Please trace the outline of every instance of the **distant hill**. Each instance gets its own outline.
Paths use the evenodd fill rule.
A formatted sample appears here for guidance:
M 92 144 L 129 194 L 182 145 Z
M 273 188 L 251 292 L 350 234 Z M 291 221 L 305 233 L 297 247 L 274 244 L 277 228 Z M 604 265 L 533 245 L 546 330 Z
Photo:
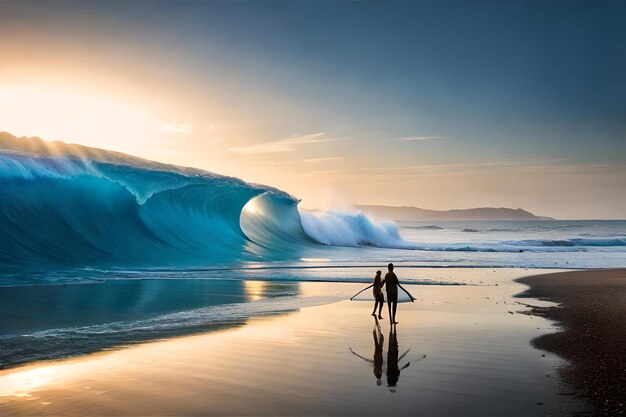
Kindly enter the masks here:
M 419 221 L 442 220 L 554 220 L 550 217 L 538 216 L 525 210 L 519 209 L 486 207 L 467 209 L 459 209 L 442 211 L 422 209 L 415 207 L 400 207 L 377 205 L 357 205 L 355 207 L 375 217 L 390 219 L 401 221 Z

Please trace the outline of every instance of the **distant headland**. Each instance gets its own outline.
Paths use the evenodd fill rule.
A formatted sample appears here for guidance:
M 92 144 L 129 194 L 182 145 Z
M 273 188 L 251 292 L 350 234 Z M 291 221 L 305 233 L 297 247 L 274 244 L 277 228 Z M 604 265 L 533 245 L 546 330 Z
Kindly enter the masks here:
M 431 210 L 414 207 L 405 206 L 401 207 L 378 205 L 358 205 L 354 207 L 368 214 L 378 218 L 385 218 L 400 221 L 455 220 L 555 220 L 549 217 L 536 215 L 520 208 L 515 209 L 509 208 L 482 207 L 478 208 L 446 210 L 441 211 L 437 210 Z

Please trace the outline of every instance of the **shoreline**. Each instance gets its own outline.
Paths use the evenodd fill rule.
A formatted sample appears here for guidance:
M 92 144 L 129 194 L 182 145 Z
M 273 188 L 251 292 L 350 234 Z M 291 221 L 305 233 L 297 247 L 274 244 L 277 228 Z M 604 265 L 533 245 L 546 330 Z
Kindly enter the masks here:
M 542 335 L 532 340 L 532 345 L 539 349 L 554 353 L 565 359 L 566 363 L 559 369 L 559 375 L 566 384 L 574 389 L 576 396 L 589 398 L 596 407 L 595 414 L 606 416 L 617 416 L 626 414 L 626 269 L 602 269 L 596 270 L 573 271 L 538 275 L 521 278 L 515 281 L 530 286 L 528 290 L 518 295 L 518 297 L 528 297 L 555 302 L 560 305 L 551 307 L 531 306 L 531 314 L 543 317 L 556 322 L 561 328 L 558 332 Z

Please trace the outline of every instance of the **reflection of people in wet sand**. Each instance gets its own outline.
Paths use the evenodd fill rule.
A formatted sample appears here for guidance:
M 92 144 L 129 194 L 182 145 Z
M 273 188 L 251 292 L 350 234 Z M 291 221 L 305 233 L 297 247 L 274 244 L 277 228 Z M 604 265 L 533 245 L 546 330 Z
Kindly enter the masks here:
M 397 334 L 393 326 L 390 330 L 389 336 L 387 358 L 387 372 L 386 370 L 388 387 L 395 387 L 399 379 L 400 373 L 400 369 L 398 363 L 408 352 L 408 350 L 399 358 L 399 351 L 397 339 Z M 409 366 L 411 363 L 407 363 L 402 369 Z
M 373 360 L 360 355 L 350 348 L 350 351 L 356 356 L 369 363 L 373 365 L 373 370 L 376 380 L 377 386 L 382 384 L 381 377 L 382 379 L 383 357 L 383 352 L 384 338 L 378 322 L 375 317 L 376 322 L 376 326 L 372 333 L 373 333 L 374 345 L 374 353 Z
M 399 356 L 399 352 L 396 328 L 392 327 L 389 334 L 387 361 L 387 368 L 386 372 L 387 376 L 387 382 L 391 392 L 395 392 L 395 386 L 397 385 L 401 371 L 410 366 L 411 362 L 410 360 L 404 365 L 400 367 L 399 362 L 410 352 L 410 348 L 406 350 L 403 354 Z M 427 355 L 423 355 L 412 362 L 415 362 L 424 359 Z
M 410 366 L 410 361 L 401 366 L 399 364 L 410 351 L 408 348 L 401 356 L 399 352 L 396 329 L 393 326 L 389 334 L 386 375 L 387 375 L 387 385 L 390 389 L 390 391 L 395 392 L 395 388 L 398 382 L 401 371 Z M 376 327 L 373 331 L 374 345 L 374 358 L 370 359 L 360 355 L 350 348 L 350 351 L 356 356 L 368 363 L 372 365 L 377 385 L 382 385 L 381 381 L 383 368 L 383 350 L 384 338 L 377 320 L 376 321 Z M 424 359 L 427 355 L 423 355 L 413 361 L 415 362 Z
M 381 385 L 382 370 L 383 364 L 383 352 L 384 338 L 379 326 L 377 329 L 373 331 L 374 343 L 375 343 L 374 360 L 374 373 L 376 380 L 377 385 Z
M 374 309 L 372 313 L 372 316 L 376 317 L 376 311 L 378 308 L 378 319 L 383 319 L 381 313 L 384 303 L 384 296 L 382 290 L 382 286 L 384 285 L 385 281 L 381 279 L 381 270 L 377 271 L 374 279 L 373 288 L 373 295 L 375 300 Z
M 401 286 L 396 275 L 393 271 L 395 266 L 391 263 L 387 266 L 389 271 L 386 275 L 384 280 L 387 296 L 387 300 L 390 320 L 391 324 L 399 324 L 396 320 L 396 313 L 398 301 L 398 287 L 401 288 L 410 298 L 413 302 L 415 299 L 408 291 Z

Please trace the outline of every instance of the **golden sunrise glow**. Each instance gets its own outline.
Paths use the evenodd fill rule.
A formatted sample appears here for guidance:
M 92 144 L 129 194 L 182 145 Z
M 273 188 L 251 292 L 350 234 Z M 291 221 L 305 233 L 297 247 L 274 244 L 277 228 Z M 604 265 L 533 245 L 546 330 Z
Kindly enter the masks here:
M 35 135 L 43 138 L 61 140 L 101 148 L 130 152 L 136 152 L 158 138 L 159 129 L 164 123 L 154 115 L 126 100 L 64 89 L 36 86 L 12 86 L 0 88 L 0 108 L 2 108 L 3 129 L 19 135 Z
M 587 163 L 574 154 L 553 160 L 542 152 L 530 155 L 517 149 L 522 140 L 515 135 L 537 136 L 536 129 L 505 127 L 505 132 L 485 133 L 499 118 L 485 117 L 486 123 L 469 130 L 456 122 L 455 115 L 444 112 L 437 122 L 428 115 L 428 100 L 416 100 L 407 108 L 388 85 L 364 85 L 352 77 L 342 78 L 342 71 L 310 71 L 299 64 L 258 52 L 252 44 L 226 46 L 217 34 L 172 29 L 105 17 L 70 18 L 71 13 L 60 14 L 54 19 L 43 13 L 33 20 L 7 18 L 0 27 L 0 130 L 19 136 L 34 136 L 123 152 L 165 163 L 194 167 L 278 188 L 302 200 L 301 208 L 345 210 L 358 203 L 417 207 L 440 210 L 489 206 L 523 208 L 536 214 L 562 218 L 613 218 L 626 210 L 621 190 L 626 174 L 623 164 L 599 159 L 599 163 Z M 546 143 L 552 138 L 552 128 L 543 133 Z M 572 132 L 559 134 L 565 142 Z

